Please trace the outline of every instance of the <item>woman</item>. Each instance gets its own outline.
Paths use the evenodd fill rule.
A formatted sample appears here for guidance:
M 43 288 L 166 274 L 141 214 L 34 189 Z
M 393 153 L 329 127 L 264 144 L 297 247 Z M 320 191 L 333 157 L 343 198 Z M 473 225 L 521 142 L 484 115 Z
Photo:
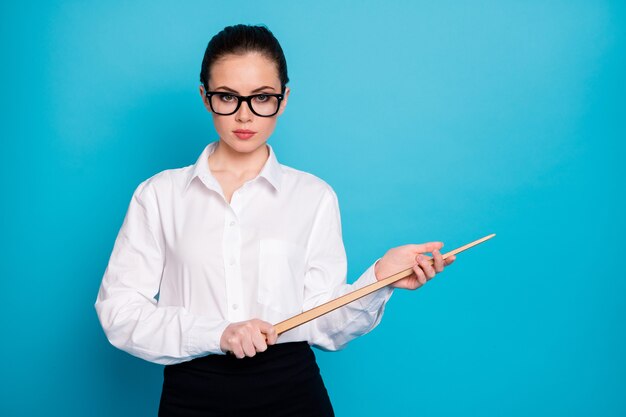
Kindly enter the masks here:
M 417 289 L 455 259 L 442 260 L 439 242 L 401 246 L 390 250 L 350 285 L 346 284 L 347 267 L 336 194 L 328 184 L 313 175 L 279 164 L 271 146 L 266 143 L 285 109 L 290 94 L 286 62 L 280 44 L 266 27 L 238 25 L 225 28 L 209 41 L 202 64 L 200 95 L 207 110 L 211 113 L 219 140 L 208 144 L 194 165 L 162 171 L 141 183 L 134 192 L 105 273 L 95 305 L 102 326 L 111 344 L 144 360 L 165 365 L 159 416 L 258 415 L 328 416 L 334 413 L 310 346 L 336 351 L 357 337 L 370 331 L 379 323 L 393 288 L 388 287 L 277 337 L 273 324 L 412 266 L 415 274 L 393 284 L 395 288 Z M 429 264 L 424 252 L 433 252 L 434 266 Z

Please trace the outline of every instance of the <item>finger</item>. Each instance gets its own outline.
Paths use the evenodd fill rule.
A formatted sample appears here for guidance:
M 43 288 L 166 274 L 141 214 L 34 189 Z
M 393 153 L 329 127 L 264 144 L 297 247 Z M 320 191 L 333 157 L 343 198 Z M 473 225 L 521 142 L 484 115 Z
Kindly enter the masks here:
M 276 329 L 272 326 L 266 334 L 267 338 L 267 341 L 268 345 L 273 345 L 276 343 L 278 336 Z
M 393 287 L 397 288 L 401 288 L 405 289 L 414 290 L 420 286 L 421 286 L 415 273 L 415 271 L 408 276 L 392 284 Z
M 405 287 L 409 289 L 414 290 L 418 288 L 422 285 L 419 280 L 419 278 L 417 274 L 414 269 L 412 274 L 403 280 Z M 415 266 L 414 268 L 418 268 L 419 270 L 419 266 Z
M 246 356 L 243 350 L 239 344 L 235 349 L 234 347 L 233 353 L 236 357 L 238 359 L 242 359 Z
M 256 350 L 252 341 L 252 339 L 251 335 L 248 330 L 246 333 L 241 336 L 241 345 L 245 356 L 252 357 L 256 354 Z
M 415 244 L 411 245 L 412 249 L 416 252 L 423 253 L 430 253 L 434 251 L 435 250 L 439 250 L 443 247 L 443 243 L 441 242 L 426 242 L 428 243 L 419 244 Z
M 231 343 L 230 350 L 238 359 L 241 359 L 246 356 L 241 345 L 238 341 L 236 342 Z
M 444 262 L 441 253 L 437 250 L 436 250 L 432 252 L 434 260 L 434 268 L 437 273 L 442 272 L 444 267 Z
M 259 327 L 259 329 L 265 336 L 265 340 L 267 344 L 271 345 L 275 343 L 277 338 L 276 330 L 272 324 L 264 321 L 259 320 L 257 323 Z
M 242 347 L 244 354 L 244 356 L 251 357 L 255 356 L 257 352 L 251 340 L 247 340 L 247 341 L 242 342 Z
M 252 340 L 256 352 L 263 352 L 267 349 L 267 345 L 265 335 L 259 330 L 252 334 Z
M 451 264 L 455 261 L 456 257 L 456 255 L 454 255 L 447 257 L 444 261 L 444 265 L 447 266 Z
M 418 263 L 423 271 L 427 279 L 432 279 L 436 274 L 435 270 L 428 259 L 422 255 L 418 258 Z
M 419 280 L 418 276 L 414 273 L 413 273 L 410 278 L 406 281 L 405 288 L 412 290 L 414 290 L 422 286 L 422 284 Z M 417 269 L 420 266 L 416 266 Z
M 424 285 L 425 284 L 427 280 L 423 270 L 421 268 L 419 264 L 418 264 L 414 266 L 413 269 L 417 278 L 417 281 L 422 285 Z

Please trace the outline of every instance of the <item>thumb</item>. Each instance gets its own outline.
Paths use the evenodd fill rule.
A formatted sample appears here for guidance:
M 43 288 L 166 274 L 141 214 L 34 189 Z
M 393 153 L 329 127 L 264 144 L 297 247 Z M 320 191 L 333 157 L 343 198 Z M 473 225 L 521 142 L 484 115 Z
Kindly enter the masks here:
M 259 330 L 264 334 L 265 334 L 267 342 L 268 341 L 275 341 L 277 335 L 275 327 L 271 324 L 263 321 L 259 323 Z
M 412 248 L 415 252 L 424 253 L 428 252 L 432 252 L 436 250 L 440 250 L 443 246 L 443 242 L 427 242 L 427 243 L 411 245 L 413 246 Z

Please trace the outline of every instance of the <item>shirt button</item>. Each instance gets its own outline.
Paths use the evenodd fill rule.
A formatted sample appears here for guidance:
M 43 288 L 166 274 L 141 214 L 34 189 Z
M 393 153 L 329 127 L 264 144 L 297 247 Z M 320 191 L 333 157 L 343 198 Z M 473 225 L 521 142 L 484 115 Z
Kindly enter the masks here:
M 237 310 L 238 308 L 238 304 L 233 304 L 232 306 L 233 310 Z
M 237 223 L 235 221 L 231 221 L 230 224 L 231 227 L 235 225 Z

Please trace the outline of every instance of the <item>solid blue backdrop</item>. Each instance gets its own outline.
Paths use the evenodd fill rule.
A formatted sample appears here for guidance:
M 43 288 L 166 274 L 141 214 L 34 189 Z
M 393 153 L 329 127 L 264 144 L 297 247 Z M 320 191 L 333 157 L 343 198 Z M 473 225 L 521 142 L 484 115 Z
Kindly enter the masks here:
M 460 256 L 452 267 L 420 290 L 394 292 L 380 327 L 336 353 L 315 352 L 338 416 L 553 416 L 626 415 L 625 275 L 620 260 L 624 230 L 626 22 L 622 1 L 329 2 L 166 2 L 152 1 L 118 2 L 67 1 L 63 2 L 2 2 L 0 17 L 2 80 L 0 166 L 2 170 L 1 355 L 3 360 L 1 416 L 147 416 L 156 414 L 164 369 L 117 350 L 106 341 L 92 305 L 133 190 L 141 181 L 162 170 L 192 164 L 208 142 L 218 139 L 198 94 L 200 64 L 207 40 L 225 26 L 237 23 L 266 24 L 280 40 L 287 58 L 292 96 L 271 140 L 281 163 L 316 174 L 334 186 L 339 198 L 351 281 L 391 246 L 435 240 L 445 241 L 447 250 L 495 231 L 497 238 Z

